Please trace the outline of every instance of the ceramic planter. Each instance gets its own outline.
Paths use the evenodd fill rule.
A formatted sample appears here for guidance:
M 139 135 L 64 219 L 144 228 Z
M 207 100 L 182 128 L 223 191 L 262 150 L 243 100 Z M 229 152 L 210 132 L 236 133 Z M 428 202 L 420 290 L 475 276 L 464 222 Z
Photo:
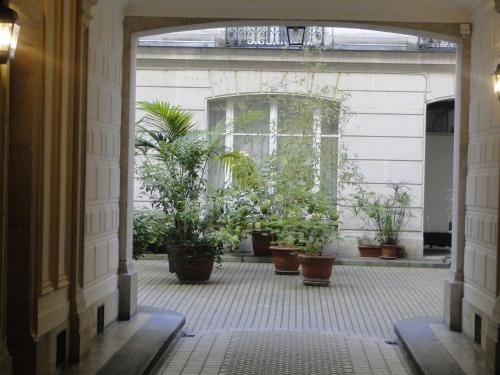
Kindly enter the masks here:
M 254 256 L 260 257 L 263 256 L 272 256 L 271 252 L 270 247 L 271 242 L 275 240 L 275 236 L 269 231 L 252 231 L 252 244 Z
M 213 268 L 214 262 L 214 256 L 210 255 L 209 256 L 210 250 L 207 246 L 183 246 L 181 245 L 171 249 L 175 265 L 175 273 L 180 282 L 185 283 L 199 283 L 209 281 Z
M 333 265 L 336 258 L 335 256 L 329 256 L 323 255 L 319 256 L 315 255 L 305 255 L 303 254 L 299 256 L 302 269 L 303 279 L 303 284 L 310 286 L 330 286 L 330 279 L 332 272 Z
M 381 256 L 385 258 L 397 258 L 398 256 L 398 250 L 399 246 L 395 245 L 382 244 L 381 249 Z
M 299 275 L 299 267 L 300 263 L 297 255 L 298 249 L 296 248 L 277 246 L 271 246 L 270 249 L 273 255 L 273 259 L 275 267 L 275 273 L 282 275 Z
M 372 257 L 377 258 L 381 256 L 381 246 L 377 245 L 358 245 L 358 248 L 360 252 L 361 257 Z

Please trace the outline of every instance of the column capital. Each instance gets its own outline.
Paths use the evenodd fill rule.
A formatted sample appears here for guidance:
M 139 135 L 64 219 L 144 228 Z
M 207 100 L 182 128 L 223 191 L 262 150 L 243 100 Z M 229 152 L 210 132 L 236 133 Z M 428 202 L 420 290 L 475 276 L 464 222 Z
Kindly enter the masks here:
M 464 24 L 460 24 L 460 35 L 462 39 L 466 39 L 470 38 L 471 34 L 471 24 L 469 23 L 462 23 Z
M 83 21 L 87 27 L 89 23 L 92 18 L 91 11 L 92 7 L 96 5 L 98 1 L 99 0 L 82 0 L 81 3 L 80 13 Z

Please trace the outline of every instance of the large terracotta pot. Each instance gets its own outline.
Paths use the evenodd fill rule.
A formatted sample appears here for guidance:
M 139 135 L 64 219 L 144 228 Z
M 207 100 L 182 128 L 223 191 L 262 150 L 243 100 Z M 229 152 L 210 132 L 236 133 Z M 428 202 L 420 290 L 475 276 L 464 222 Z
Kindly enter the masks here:
M 381 256 L 381 246 L 377 245 L 358 245 L 358 248 L 360 252 L 361 257 L 373 257 L 377 258 Z
M 263 256 L 273 256 L 270 250 L 270 246 L 271 242 L 275 240 L 275 236 L 269 231 L 252 231 L 252 244 L 254 256 L 260 257 Z
M 398 248 L 400 248 L 400 246 L 394 245 L 382 244 L 382 257 L 389 258 L 397 258 L 398 256 Z
M 270 249 L 273 255 L 273 259 L 275 267 L 275 273 L 282 275 L 295 275 L 299 274 L 299 260 L 297 256 L 298 249 L 294 248 L 278 246 L 271 246 Z
M 307 255 L 301 254 L 299 258 L 302 267 L 303 281 L 303 285 L 318 286 L 330 286 L 330 279 L 334 262 L 336 258 L 335 256 L 329 256 L 323 255 L 319 256 L 313 255 Z
M 175 262 L 175 272 L 180 282 L 187 283 L 197 283 L 209 281 L 213 268 L 214 262 L 214 256 L 212 255 L 209 247 L 201 245 L 186 245 L 188 246 L 178 245 L 170 249 Z

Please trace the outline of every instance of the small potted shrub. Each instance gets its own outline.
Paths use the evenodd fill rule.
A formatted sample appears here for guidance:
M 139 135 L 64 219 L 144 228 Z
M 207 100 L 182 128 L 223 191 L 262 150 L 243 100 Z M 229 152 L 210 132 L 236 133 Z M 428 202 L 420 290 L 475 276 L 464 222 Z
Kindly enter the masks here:
M 242 240 L 246 238 L 249 234 L 252 236 L 252 246 L 254 256 L 271 256 L 270 245 L 275 238 L 273 233 L 267 224 L 271 215 L 271 205 L 269 187 L 264 180 L 263 176 L 251 158 L 244 154 L 232 165 L 232 182 L 225 192 L 223 222 L 226 241 L 233 251 L 238 249 Z
M 336 211 L 332 208 L 325 207 L 325 210 L 317 211 L 304 220 L 301 225 L 302 229 L 302 235 L 299 242 L 303 253 L 298 256 L 301 264 L 303 277 L 303 284 L 313 286 L 329 286 L 332 270 L 336 256 L 325 255 L 321 252 L 325 246 L 337 237 L 338 229 L 338 217 Z
M 358 243 L 358 248 L 360 252 L 361 257 L 373 257 L 377 258 L 381 256 L 381 246 L 379 241 L 375 239 L 373 239 L 365 235 L 357 239 Z
M 404 249 L 399 243 L 400 236 L 412 216 L 411 211 L 411 197 L 407 189 L 402 183 L 397 184 L 391 184 L 392 193 L 386 196 L 372 192 L 368 192 L 360 188 L 355 197 L 356 203 L 354 210 L 357 216 L 361 218 L 369 227 L 377 233 L 377 237 L 381 243 L 381 257 L 388 259 L 394 259 L 403 255 Z
M 275 232 L 276 239 L 270 247 L 273 256 L 273 260 L 275 268 L 275 273 L 281 275 L 298 275 L 300 263 L 297 255 L 300 251 L 298 244 L 298 234 L 296 225 L 292 219 L 279 219 L 270 222 L 274 234 Z
M 283 217 L 269 223 L 278 237 L 275 245 L 271 247 L 275 264 L 276 273 L 298 274 L 298 265 L 302 263 L 303 279 L 304 285 L 328 285 L 335 257 L 322 254 L 323 248 L 338 236 L 338 215 L 332 198 L 328 194 L 308 189 L 301 189 L 297 191 L 292 189 L 287 202 Z

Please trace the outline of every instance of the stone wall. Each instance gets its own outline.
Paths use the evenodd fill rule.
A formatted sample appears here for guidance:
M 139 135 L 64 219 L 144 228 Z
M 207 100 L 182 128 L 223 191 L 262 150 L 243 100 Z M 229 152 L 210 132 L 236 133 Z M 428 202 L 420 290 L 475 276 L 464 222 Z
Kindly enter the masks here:
M 95 329 L 97 307 L 104 304 L 105 310 L 105 326 L 116 319 L 118 314 L 118 306 L 117 273 L 118 267 L 119 187 L 119 175 L 121 107 L 122 54 L 123 44 L 123 9 L 119 1 L 100 1 L 93 7 L 89 30 L 88 100 L 87 125 L 87 158 L 85 216 L 85 239 L 83 273 L 83 291 L 87 308 L 87 315 L 91 322 L 90 326 L 89 339 L 97 333 Z
M 490 1 L 483 1 L 473 14 L 473 26 L 471 60 L 471 86 L 468 167 L 466 202 L 467 208 L 465 222 L 466 233 L 463 310 L 463 331 L 473 338 L 476 330 L 477 316 L 482 317 L 481 328 L 482 334 L 481 347 L 486 350 L 491 364 L 500 360 L 494 354 L 499 343 L 498 330 L 500 319 L 498 307 L 499 284 L 498 261 L 499 239 L 499 202 L 500 136 L 500 104 L 494 94 L 491 81 L 491 74 L 500 60 L 500 15 L 494 11 L 494 3 Z

